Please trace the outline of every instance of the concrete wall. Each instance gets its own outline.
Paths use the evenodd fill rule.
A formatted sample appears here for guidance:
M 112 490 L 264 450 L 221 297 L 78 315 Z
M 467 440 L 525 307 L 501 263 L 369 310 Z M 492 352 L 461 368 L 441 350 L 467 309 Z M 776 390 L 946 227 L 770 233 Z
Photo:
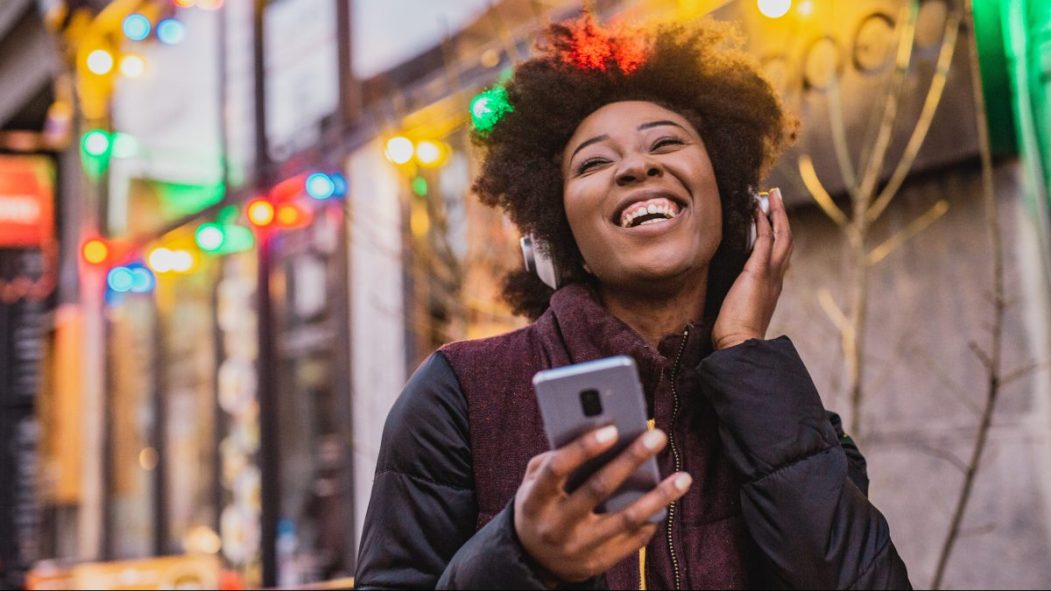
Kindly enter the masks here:
M 986 392 L 986 372 L 968 344 L 972 340 L 988 350 L 993 310 L 988 298 L 992 285 L 992 252 L 981 195 L 981 178 L 978 163 L 967 163 L 908 183 L 874 229 L 871 245 L 879 244 L 943 198 L 951 203 L 947 214 L 872 268 L 863 380 L 867 398 L 859 444 L 869 461 L 870 496 L 887 517 L 895 542 L 916 587 L 929 587 L 964 476 L 947 456 L 969 461 Z M 1051 579 L 1051 443 L 1051 375 L 1046 366 L 1004 385 L 961 535 L 949 563 L 944 584 L 946 588 L 1048 588 Z M 838 331 L 818 301 L 819 290 L 826 289 L 846 312 L 852 271 L 846 243 L 837 227 L 814 206 L 790 211 L 797 249 L 769 335 L 788 334 L 796 344 L 828 408 L 849 416 L 849 400 Z M 997 166 L 996 189 L 1005 245 L 1007 308 L 1003 344 L 1003 374 L 1032 362 L 1050 362 L 1048 283 L 1042 269 L 1034 219 L 1022 199 L 1019 164 L 1008 161 Z

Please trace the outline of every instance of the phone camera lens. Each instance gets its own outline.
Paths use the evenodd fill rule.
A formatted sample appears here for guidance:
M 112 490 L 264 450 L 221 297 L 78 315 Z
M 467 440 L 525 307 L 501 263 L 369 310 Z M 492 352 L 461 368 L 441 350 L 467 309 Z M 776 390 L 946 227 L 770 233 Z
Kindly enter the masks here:
M 580 398 L 584 414 L 589 417 L 590 417 L 602 414 L 603 409 L 602 407 L 600 393 L 594 389 L 588 389 L 580 392 Z

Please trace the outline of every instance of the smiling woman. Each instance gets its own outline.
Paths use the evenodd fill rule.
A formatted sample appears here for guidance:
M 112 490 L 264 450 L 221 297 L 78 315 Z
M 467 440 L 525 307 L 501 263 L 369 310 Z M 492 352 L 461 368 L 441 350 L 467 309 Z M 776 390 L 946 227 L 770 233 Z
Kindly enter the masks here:
M 433 354 L 412 377 L 387 420 L 359 554 L 357 585 L 362 588 L 766 588 L 907 588 L 909 582 L 882 515 L 868 502 L 865 461 L 834 415 L 826 410 L 789 338 L 765 339 L 792 251 L 791 227 L 778 189 L 771 190 L 769 219 L 754 206 L 752 190 L 792 134 L 793 123 L 752 60 L 732 47 L 730 31 L 710 23 L 611 31 L 587 17 L 550 27 L 537 57 L 519 65 L 504 91 L 500 110 L 474 136 L 486 153 L 475 188 L 483 202 L 503 208 L 524 234 L 533 234 L 557 263 L 561 285 L 554 291 L 529 272 L 512 273 L 504 291 L 510 303 L 536 321 L 518 331 L 484 340 L 451 343 Z M 613 426 L 591 431 L 550 452 L 531 381 L 539 371 L 617 355 L 630 355 L 636 364 L 652 429 L 632 440 L 577 488 L 566 490 L 572 473 L 615 446 L 619 435 Z M 606 513 L 601 506 L 643 463 L 656 461 L 662 481 L 628 506 Z M 750 251 L 745 240 L 752 222 L 759 236 Z

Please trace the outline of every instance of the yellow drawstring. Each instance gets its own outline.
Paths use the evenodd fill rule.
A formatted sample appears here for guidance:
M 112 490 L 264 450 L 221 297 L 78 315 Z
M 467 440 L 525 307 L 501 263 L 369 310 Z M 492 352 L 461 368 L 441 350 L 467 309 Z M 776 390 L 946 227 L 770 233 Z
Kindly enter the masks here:
M 647 589 L 646 582 L 646 548 L 644 545 L 639 551 L 639 571 L 640 575 L 639 580 L 639 587 L 640 591 L 644 591 Z M 647 427 L 651 430 L 655 428 L 655 420 L 650 418 L 647 422 Z

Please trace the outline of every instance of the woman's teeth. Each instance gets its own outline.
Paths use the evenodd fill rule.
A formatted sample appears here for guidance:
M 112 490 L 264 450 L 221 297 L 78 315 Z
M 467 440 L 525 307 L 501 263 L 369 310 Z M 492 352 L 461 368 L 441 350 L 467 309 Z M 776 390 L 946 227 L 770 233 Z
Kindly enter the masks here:
M 681 212 L 679 206 L 672 201 L 661 198 L 638 203 L 629 207 L 622 213 L 620 223 L 621 227 L 628 228 L 654 223 L 662 222 L 675 217 Z

